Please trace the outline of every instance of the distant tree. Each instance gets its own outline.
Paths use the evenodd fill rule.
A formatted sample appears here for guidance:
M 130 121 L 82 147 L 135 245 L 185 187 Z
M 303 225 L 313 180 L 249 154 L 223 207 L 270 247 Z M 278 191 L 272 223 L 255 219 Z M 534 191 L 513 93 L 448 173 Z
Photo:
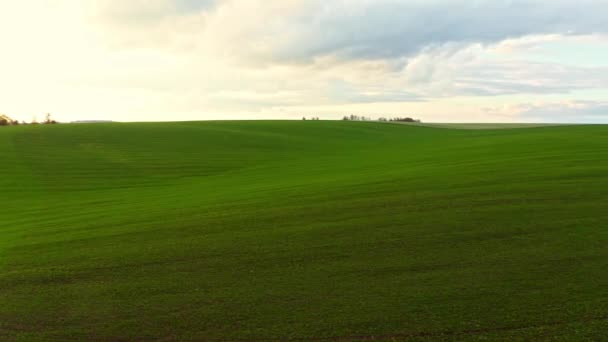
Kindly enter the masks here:
M 307 120 L 306 117 L 302 117 L 302 120 L 305 121 Z
M 50 113 L 47 113 L 45 117 L 45 119 L 44 123 L 47 124 L 55 124 L 58 122 L 53 119 L 52 118 Z
M 419 123 L 420 121 L 421 120 L 417 120 L 410 117 L 395 117 L 397 118 L 393 118 L 391 121 L 403 122 L 414 123 Z

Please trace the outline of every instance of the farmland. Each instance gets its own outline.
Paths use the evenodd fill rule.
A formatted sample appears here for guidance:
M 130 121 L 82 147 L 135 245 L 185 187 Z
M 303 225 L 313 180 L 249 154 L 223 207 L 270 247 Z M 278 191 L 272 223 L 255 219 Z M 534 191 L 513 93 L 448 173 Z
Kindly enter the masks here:
M 608 336 L 608 126 L 592 125 L 472 129 L 339 121 L 235 121 L 231 122 L 130 123 L 2 127 L 0 131 L 0 340 L 12 341 L 127 340 L 356 340 L 376 338 L 380 340 L 521 339 L 581 340 Z

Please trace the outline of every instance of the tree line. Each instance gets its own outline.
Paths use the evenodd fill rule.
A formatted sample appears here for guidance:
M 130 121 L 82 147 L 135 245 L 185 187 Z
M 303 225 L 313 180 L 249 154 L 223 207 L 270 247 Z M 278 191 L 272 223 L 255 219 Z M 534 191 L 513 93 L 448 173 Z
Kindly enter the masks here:
M 391 117 L 387 118 L 385 117 L 381 117 L 377 119 L 377 121 L 386 122 L 401 122 L 420 123 L 421 121 L 422 120 L 412 118 L 410 117 Z M 356 115 L 353 114 L 348 116 L 344 116 L 342 120 L 347 121 L 374 121 L 373 119 L 369 117 Z
M 23 121 L 19 122 L 18 120 L 14 120 L 8 116 L 4 114 L 0 114 L 0 126 L 7 126 L 24 125 L 33 124 L 31 125 L 42 124 L 57 124 L 58 122 L 52 118 L 51 114 L 47 113 L 45 116 L 45 120 L 41 122 L 38 122 L 35 118 L 30 122 Z

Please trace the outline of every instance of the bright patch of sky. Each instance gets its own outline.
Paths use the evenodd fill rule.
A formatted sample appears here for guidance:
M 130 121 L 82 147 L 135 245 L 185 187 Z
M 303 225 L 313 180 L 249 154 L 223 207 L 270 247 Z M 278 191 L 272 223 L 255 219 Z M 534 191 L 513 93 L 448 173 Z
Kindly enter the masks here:
M 581 65 L 589 67 L 593 67 L 608 66 L 608 43 L 602 43 L 580 42 L 570 41 L 568 42 L 551 42 L 539 47 L 529 55 L 530 60 L 539 62 L 558 63 L 566 65 Z

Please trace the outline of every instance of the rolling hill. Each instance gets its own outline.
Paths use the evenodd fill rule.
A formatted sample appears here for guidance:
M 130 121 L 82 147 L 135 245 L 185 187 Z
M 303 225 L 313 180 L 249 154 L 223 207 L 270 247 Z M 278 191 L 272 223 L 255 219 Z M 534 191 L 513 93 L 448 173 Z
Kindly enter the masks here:
M 571 340 L 598 339 L 608 332 L 608 126 L 593 125 L 490 129 L 455 129 L 361 122 L 304 121 L 254 121 L 246 122 L 215 122 L 100 124 L 0 127 L 0 339 L 9 341 L 132 340 L 369 340 L 530 339 Z

